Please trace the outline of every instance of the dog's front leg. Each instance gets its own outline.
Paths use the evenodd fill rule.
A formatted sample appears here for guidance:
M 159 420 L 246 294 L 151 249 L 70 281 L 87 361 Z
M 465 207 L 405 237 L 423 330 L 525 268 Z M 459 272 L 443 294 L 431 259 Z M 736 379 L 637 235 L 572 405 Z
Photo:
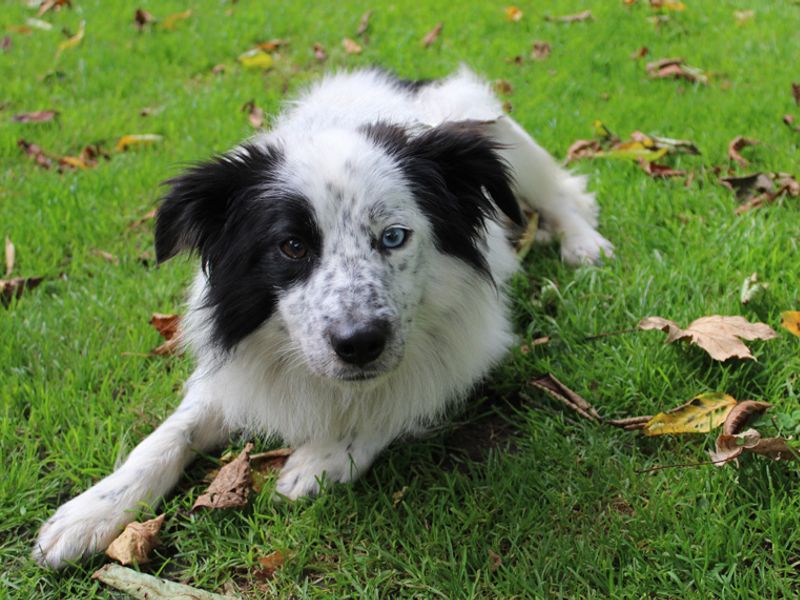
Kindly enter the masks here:
M 33 555 L 40 564 L 59 569 L 70 561 L 79 560 L 92 553 L 104 550 L 126 524 L 132 521 L 142 506 L 153 506 L 174 487 L 183 470 L 198 452 L 204 452 L 224 442 L 228 434 L 214 399 L 208 396 L 201 383 L 189 387 L 187 394 L 178 409 L 159 427 L 136 447 L 119 469 L 80 495 L 61 506 L 40 530 Z
M 373 434 L 365 435 L 356 433 L 342 438 L 312 441 L 296 448 L 281 471 L 276 486 L 276 491 L 281 495 L 293 500 L 303 496 L 316 494 L 319 490 L 321 480 L 336 483 L 352 482 L 366 471 L 380 452 L 392 441 L 390 437 Z

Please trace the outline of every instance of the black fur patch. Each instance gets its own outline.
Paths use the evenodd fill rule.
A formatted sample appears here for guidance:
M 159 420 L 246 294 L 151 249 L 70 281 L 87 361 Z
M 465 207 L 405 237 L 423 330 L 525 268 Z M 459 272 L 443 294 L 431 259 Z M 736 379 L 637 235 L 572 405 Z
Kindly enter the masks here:
M 368 137 L 383 147 L 398 160 L 423 211 L 432 222 L 437 245 L 440 250 L 463 260 L 484 274 L 489 275 L 485 258 L 476 245 L 485 223 L 485 219 L 495 217 L 497 207 L 516 224 L 523 225 L 524 220 L 516 199 L 511 189 L 512 177 L 508 166 L 498 153 L 501 146 L 484 133 L 481 123 L 473 121 L 463 121 L 443 124 L 410 138 L 404 128 L 384 123 L 373 124 L 364 130 Z
M 156 243 L 158 261 L 164 261 L 182 250 L 197 250 L 210 280 L 206 305 L 214 310 L 213 340 L 225 350 L 229 350 L 271 316 L 277 302 L 277 293 L 308 277 L 318 259 L 322 243 L 310 204 L 304 198 L 289 195 L 272 187 L 274 170 L 280 159 L 280 152 L 247 145 L 247 155 L 242 157 L 224 155 L 194 166 L 181 175 L 167 182 L 172 188 L 163 201 L 157 216 Z M 308 248 L 307 256 L 296 261 L 287 257 L 279 250 L 282 243 L 293 237 L 303 240 Z

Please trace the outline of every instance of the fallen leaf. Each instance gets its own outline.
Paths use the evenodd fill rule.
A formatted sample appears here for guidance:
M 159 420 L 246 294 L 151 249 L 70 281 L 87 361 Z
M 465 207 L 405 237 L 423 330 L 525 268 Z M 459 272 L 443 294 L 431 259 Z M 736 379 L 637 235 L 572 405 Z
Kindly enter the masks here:
M 649 3 L 651 8 L 658 9 L 666 11 L 670 11 L 681 12 L 685 10 L 686 6 L 683 2 L 672 0 L 650 0 Z
M 759 281 L 758 274 L 754 272 L 744 279 L 740 293 L 740 301 L 744 306 L 764 295 L 769 285 L 768 283 Z
M 712 462 L 719 467 L 735 460 L 745 452 L 749 452 L 766 456 L 775 460 L 798 460 L 797 452 L 782 437 L 763 438 L 757 430 L 751 428 L 743 432 L 732 435 L 720 434 L 715 443 L 715 451 L 709 451 Z
M 266 556 L 257 558 L 258 563 L 262 566 L 254 574 L 257 579 L 262 580 L 267 580 L 272 578 L 277 570 L 283 566 L 286 560 L 286 555 L 279 550 L 275 550 Z
M 688 140 L 683 140 L 646 134 L 639 131 L 633 131 L 630 136 L 632 140 L 642 143 L 646 148 L 666 149 L 670 152 L 683 153 L 695 155 L 701 155 L 700 151 L 694 143 Z
M 665 412 L 656 414 L 645 425 L 642 430 L 646 436 L 652 436 L 683 433 L 706 433 L 721 425 L 736 403 L 735 399 L 727 394 L 716 392 L 709 392 L 697 396 L 685 404 Z
M 80 24 L 78 32 L 65 41 L 59 44 L 56 54 L 56 58 L 58 59 L 63 51 L 73 48 L 80 44 L 80 43 L 84 37 L 85 31 L 85 27 L 86 21 L 82 20 Z
M 156 134 L 131 134 L 120 137 L 115 146 L 116 151 L 126 151 L 132 147 L 146 146 L 159 143 L 163 140 L 163 136 Z
M 319 42 L 315 42 L 313 46 L 313 50 L 315 58 L 318 62 L 324 62 L 327 58 L 327 54 L 323 46 Z
M 248 443 L 236 459 L 222 467 L 217 476 L 208 487 L 207 491 L 197 499 L 191 509 L 191 513 L 202 507 L 217 509 L 240 507 L 247 504 L 251 483 L 250 453 L 253 447 L 253 443 Z
M 746 10 L 736 10 L 733 14 L 736 21 L 738 25 L 742 25 L 751 20 L 755 17 L 755 11 L 751 9 Z
M 541 40 L 533 41 L 532 47 L 531 56 L 534 60 L 544 60 L 550 56 L 551 52 L 551 47 L 549 43 Z
M 99 249 L 94 248 L 91 252 L 94 255 L 99 257 L 108 262 L 117 266 L 119 265 L 119 261 L 118 257 L 106 251 Z
M 649 75 L 653 78 L 668 78 L 685 79 L 689 81 L 704 84 L 708 83 L 708 78 L 701 69 L 687 65 L 682 58 L 669 58 L 658 60 L 647 64 L 646 69 Z
M 8 277 L 10 276 L 14 268 L 15 262 L 15 247 L 10 238 L 6 235 L 4 248 L 5 260 L 5 276 Z
M 53 161 L 44 151 L 41 147 L 34 143 L 30 143 L 23 139 L 19 139 L 17 144 L 23 151 L 27 155 L 32 158 L 37 165 L 45 169 L 51 169 L 53 165 Z
M 178 23 L 191 17 L 192 13 L 192 9 L 188 9 L 182 12 L 172 14 L 166 17 L 161 24 L 161 28 L 171 31 L 175 30 Z
M 344 38 L 342 41 L 343 49 L 349 54 L 361 54 L 363 49 L 358 43 L 353 40 L 349 38 Z
M 356 36 L 362 36 L 368 31 L 370 19 L 374 11 L 371 9 L 365 12 L 361 17 L 359 21 L 358 27 L 356 32 Z
M 71 8 L 72 4 L 71 0 L 44 0 L 39 4 L 39 8 L 37 12 L 37 16 L 39 17 L 43 15 L 47 12 L 52 9 L 59 10 L 63 7 L 67 7 Z
M 511 94 L 513 91 L 513 87 L 511 83 L 507 80 L 499 79 L 494 81 L 494 88 L 497 93 L 502 94 Z
M 746 400 L 737 403 L 729 413 L 724 422 L 722 433 L 728 435 L 733 435 L 739 433 L 751 418 L 762 414 L 772 406 L 766 402 L 750 400 Z
M 134 18 L 134 22 L 137 28 L 140 32 L 143 31 L 146 26 L 154 24 L 156 21 L 152 14 L 138 7 L 135 12 Z
M 796 336 L 800 336 L 800 311 L 783 311 L 781 314 L 781 321 L 780 326 Z
M 251 476 L 252 489 L 257 492 L 260 492 L 265 482 L 269 479 L 271 475 L 283 468 L 286 462 L 293 451 L 290 447 L 278 449 L 256 454 L 250 456 Z
M 13 299 L 19 299 L 27 290 L 31 290 L 37 287 L 44 279 L 43 277 L 19 277 L 6 280 L 0 279 L 0 301 L 5 307 L 9 306 Z
M 53 25 L 46 21 L 36 18 L 26 18 L 26 24 L 34 29 L 38 29 L 44 31 L 50 31 L 53 29 Z
M 658 149 L 645 147 L 642 143 L 633 141 L 631 142 L 625 142 L 617 144 L 609 150 L 605 150 L 597 153 L 593 156 L 600 158 L 630 160 L 644 160 L 650 162 L 658 161 L 669 151 L 665 148 Z
M 532 212 L 525 230 L 516 243 L 516 253 L 519 261 L 523 261 L 532 247 L 535 241 L 535 237 L 538 230 L 539 216 L 537 212 Z
M 590 10 L 586 10 L 579 13 L 562 16 L 555 17 L 547 15 L 543 18 L 548 21 L 552 21 L 564 23 L 570 23 L 581 22 L 585 21 L 594 20 L 594 18 Z
M 259 48 L 253 48 L 239 55 L 236 59 L 246 68 L 252 69 L 269 70 L 274 65 L 274 60 L 270 54 Z
M 530 381 L 529 384 L 543 391 L 553 398 L 563 403 L 576 412 L 588 419 L 594 421 L 601 421 L 602 419 L 599 414 L 591 404 L 576 393 L 563 384 L 551 374 L 548 374 L 543 377 Z
M 22 35 L 29 35 L 33 33 L 33 31 L 31 27 L 24 25 L 9 25 L 6 29 L 8 32 L 15 33 Z
M 639 166 L 650 176 L 654 178 L 660 178 L 684 176 L 687 175 L 687 171 L 683 170 L 677 170 L 665 165 L 658 164 L 654 162 L 643 159 L 639 159 Z
M 712 315 L 694 320 L 686 329 L 682 329 L 673 321 L 656 316 L 644 318 L 637 326 L 643 330 L 658 329 L 668 334 L 666 344 L 685 339 L 702 348 L 715 360 L 724 361 L 731 358 L 754 359 L 748 348 L 740 339 L 751 340 L 768 340 L 777 337 L 777 333 L 768 325 L 761 323 L 751 323 L 741 316 L 726 316 Z
M 151 354 L 160 356 L 177 354 L 181 350 L 182 342 L 180 332 L 180 316 L 175 314 L 169 314 L 153 313 L 149 322 L 159 333 L 166 341 L 151 351 Z
M 401 489 L 393 493 L 392 494 L 392 504 L 393 508 L 396 508 L 404 498 L 408 490 L 408 486 L 403 486 Z
M 434 28 L 425 35 L 422 41 L 422 45 L 426 48 L 432 45 L 436 41 L 440 34 L 443 28 L 443 22 L 438 22 L 434 27 Z
M 794 81 L 791 85 L 792 95 L 796 104 L 800 106 L 800 84 L 798 83 L 794 83 Z
M 0 42 L 0 49 L 5 53 L 11 49 L 13 44 L 12 39 L 9 35 L 5 35 Z
M 523 18 L 523 13 L 518 7 L 514 6 L 509 6 L 505 8 L 505 16 L 508 21 L 514 22 L 518 22 Z
M 24 123 L 38 123 L 51 121 L 59 114 L 58 111 L 50 110 L 38 111 L 15 114 L 12 118 L 15 122 Z
M 593 158 L 596 154 L 602 150 L 601 144 L 594 140 L 577 140 L 568 148 L 565 163 L 568 164 L 576 160 L 587 158 Z
M 136 228 L 149 221 L 155 218 L 158 209 L 154 209 L 144 214 L 141 218 L 134 220 L 127 228 L 129 231 Z
M 728 157 L 738 163 L 743 167 L 747 167 L 749 163 L 745 158 L 741 156 L 740 152 L 743 148 L 759 144 L 757 140 L 752 139 L 741 136 L 736 136 L 728 145 Z
M 153 548 L 159 544 L 158 535 L 166 516 L 163 514 L 155 518 L 142 523 L 136 522 L 129 523 L 124 530 L 108 547 L 105 552 L 107 556 L 123 565 L 136 564 L 143 564 L 150 561 L 149 555 Z
M 155 577 L 135 570 L 112 563 L 104 566 L 92 574 L 92 579 L 96 579 L 111 587 L 124 592 L 134 598 L 152 600 L 172 600 L 176 599 L 207 600 L 230 600 L 230 597 L 209 592 L 178 583 Z
M 782 118 L 783 122 L 791 129 L 796 132 L 800 132 L 800 127 L 794 125 L 795 119 L 793 115 L 789 114 L 785 114 Z
M 489 563 L 489 571 L 494 572 L 501 566 L 502 560 L 499 554 L 495 553 L 492 549 L 488 549 Z
M 649 54 L 649 50 L 647 46 L 642 46 L 637 50 L 630 55 L 631 59 L 638 60 Z
M 760 172 L 740 177 L 732 177 L 720 178 L 720 182 L 734 192 L 737 199 L 741 204 L 734 212 L 741 214 L 752 209 L 774 201 L 785 195 L 796 197 L 800 196 L 800 183 L 789 173 L 764 173 Z
M 262 127 L 264 119 L 264 111 L 256 105 L 254 99 L 242 105 L 241 111 L 247 113 L 249 122 L 254 128 L 258 129 Z
M 267 41 L 258 43 L 257 47 L 266 52 L 271 53 L 281 48 L 289 45 L 289 40 L 276 38 Z
M 225 64 L 218 64 L 211 68 L 211 70 L 212 74 L 216 75 L 220 75 L 225 73 L 226 69 L 227 68 Z

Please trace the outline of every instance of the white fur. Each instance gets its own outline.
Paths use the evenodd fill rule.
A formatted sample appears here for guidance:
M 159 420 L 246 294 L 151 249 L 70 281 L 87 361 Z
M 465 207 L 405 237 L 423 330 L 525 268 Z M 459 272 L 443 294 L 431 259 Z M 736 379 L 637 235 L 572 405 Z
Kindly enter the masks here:
M 420 130 L 449 121 L 479 120 L 504 148 L 501 152 L 513 171 L 518 199 L 539 211 L 546 228 L 540 238 L 560 237 L 563 259 L 570 264 L 592 263 L 612 254 L 612 245 L 597 232 L 597 207 L 582 178 L 562 170 L 512 119 L 506 116 L 488 86 L 465 68 L 449 78 L 421 89 L 416 96 L 400 91 L 388 76 L 376 71 L 336 74 L 323 79 L 298 100 L 256 143 L 281 143 L 288 155 L 279 180 L 288 188 L 301 189 L 311 201 L 325 237 L 324 261 L 312 279 L 281 297 L 275 314 L 222 360 L 211 344 L 208 309 L 202 307 L 208 284 L 201 272 L 193 284 L 185 326 L 188 343 L 197 355 L 197 369 L 186 385 L 186 396 L 176 412 L 138 446 L 116 472 L 61 507 L 42 528 L 33 555 L 41 563 L 55 568 L 105 548 L 142 505 L 152 505 L 169 492 L 196 452 L 205 452 L 224 442 L 233 430 L 282 439 L 296 448 L 278 479 L 277 492 L 292 499 L 317 491 L 321 477 L 334 482 L 351 481 L 369 467 L 379 452 L 400 435 L 417 432 L 439 419 L 451 403 L 460 399 L 501 359 L 512 341 L 504 284 L 518 266 L 502 225 L 490 220 L 481 246 L 496 288 L 470 266 L 433 248 L 430 224 L 409 199 L 409 190 L 392 162 L 355 130 L 365 123 L 385 121 Z M 382 282 L 378 306 L 397 328 L 377 378 L 355 383 L 336 379 L 338 364 L 319 336 L 320 321 L 344 310 L 361 310 L 358 299 L 347 291 L 352 280 L 371 277 Z M 355 218 L 330 201 L 331 189 L 343 190 L 353 214 L 377 231 L 397 221 L 415 231 L 412 243 L 393 259 L 411 265 L 401 273 L 393 265 L 391 276 L 380 270 L 356 235 Z M 366 216 L 380 197 L 380 215 Z

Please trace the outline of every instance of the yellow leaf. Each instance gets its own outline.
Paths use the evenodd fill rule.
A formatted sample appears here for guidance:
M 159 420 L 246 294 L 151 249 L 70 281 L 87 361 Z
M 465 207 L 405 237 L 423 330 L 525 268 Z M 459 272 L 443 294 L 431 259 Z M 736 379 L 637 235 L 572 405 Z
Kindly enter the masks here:
M 171 31 L 175 29 L 178 22 L 189 18 L 192 14 L 192 10 L 188 8 L 188 10 L 178 13 L 173 14 L 166 17 L 161 24 L 161 28 Z
M 85 161 L 78 157 L 64 156 L 59 159 L 60 163 L 79 169 L 84 170 L 89 167 Z
M 117 142 L 115 147 L 117 151 L 124 151 L 133 146 L 149 145 L 161 142 L 164 138 L 160 135 L 156 134 L 132 134 L 122 136 Z
M 800 337 L 800 311 L 783 311 L 781 314 L 781 327 L 782 327 L 794 335 Z
M 65 41 L 59 44 L 56 55 L 58 57 L 65 50 L 70 49 L 78 45 L 82 40 L 84 36 L 85 32 L 85 19 L 80 24 L 78 32 L 74 35 Z
M 650 436 L 685 433 L 706 433 L 721 425 L 725 420 L 728 414 L 736 404 L 736 400 L 729 395 L 719 392 L 709 392 L 697 396 L 687 403 L 664 413 L 657 414 L 645 424 L 643 431 L 645 435 Z
M 517 22 L 521 20 L 523 13 L 518 7 L 514 6 L 508 6 L 505 10 L 506 19 L 513 22 Z
M 242 53 L 237 59 L 244 67 L 248 68 L 266 70 L 270 69 L 273 64 L 273 57 L 259 48 L 255 48 Z
M 650 162 L 654 162 L 661 158 L 668 152 L 667 148 L 663 148 L 656 150 L 646 148 L 641 142 L 627 142 L 618 146 L 613 149 L 608 151 L 598 152 L 596 156 L 602 158 L 632 160 L 637 160 L 642 159 Z

